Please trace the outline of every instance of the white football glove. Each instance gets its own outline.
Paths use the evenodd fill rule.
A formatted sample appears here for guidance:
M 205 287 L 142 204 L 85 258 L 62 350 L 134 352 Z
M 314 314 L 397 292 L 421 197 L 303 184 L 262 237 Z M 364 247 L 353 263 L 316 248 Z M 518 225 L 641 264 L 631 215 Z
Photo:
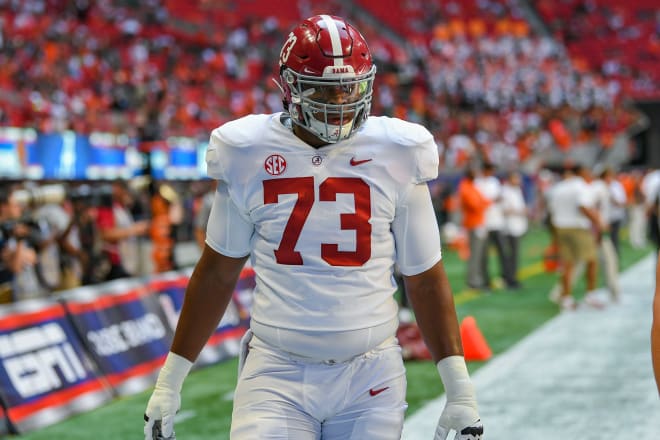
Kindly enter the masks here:
M 467 369 L 464 358 L 460 356 L 449 356 L 438 362 L 437 367 L 446 390 L 447 402 L 439 420 L 435 435 L 433 440 L 446 440 L 451 430 L 456 432 L 455 440 L 483 440 L 483 425 L 479 416 L 475 393 Z
M 180 408 L 181 400 L 180 394 L 183 383 L 193 364 L 188 360 L 170 351 L 160 372 L 155 386 L 146 408 L 144 416 L 145 423 L 144 428 L 145 440 L 175 440 L 174 425 L 174 417 Z

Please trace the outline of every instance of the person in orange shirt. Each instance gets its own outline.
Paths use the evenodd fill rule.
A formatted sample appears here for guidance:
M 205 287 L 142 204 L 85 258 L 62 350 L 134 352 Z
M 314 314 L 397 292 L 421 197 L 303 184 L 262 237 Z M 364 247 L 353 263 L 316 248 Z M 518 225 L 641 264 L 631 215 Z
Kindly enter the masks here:
M 485 226 L 485 213 L 490 203 L 488 199 L 479 191 L 474 182 L 476 175 L 476 170 L 469 166 L 464 177 L 460 182 L 458 186 L 458 195 L 463 221 L 463 225 L 468 232 L 468 236 L 470 252 L 467 267 L 467 275 L 466 280 L 468 287 L 476 289 L 489 289 L 483 277 L 484 272 L 482 268 L 483 255 L 486 251 L 487 237 L 487 232 Z

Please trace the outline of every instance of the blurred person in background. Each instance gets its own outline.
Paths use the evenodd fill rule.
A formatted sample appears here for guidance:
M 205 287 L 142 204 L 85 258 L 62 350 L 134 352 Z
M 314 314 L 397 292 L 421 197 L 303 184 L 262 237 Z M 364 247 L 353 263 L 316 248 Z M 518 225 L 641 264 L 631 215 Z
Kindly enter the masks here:
M 112 199 L 110 204 L 98 207 L 96 221 L 102 244 L 103 252 L 107 255 L 109 262 L 109 267 L 103 279 L 110 280 L 138 275 L 140 254 L 138 239 L 148 232 L 149 224 L 147 220 L 134 221 L 131 211 L 133 197 L 126 181 L 116 179 L 112 184 Z
M 486 162 L 483 167 L 482 175 L 475 179 L 475 185 L 484 196 L 488 199 L 489 203 L 485 213 L 485 226 L 487 233 L 487 245 L 482 257 L 481 269 L 483 270 L 483 277 L 486 286 L 491 286 L 491 279 L 489 267 L 490 251 L 491 247 L 495 248 L 500 270 L 500 277 L 508 288 L 516 288 L 514 278 L 509 264 L 510 258 L 507 254 L 507 247 L 504 242 L 505 219 L 502 206 L 502 185 L 500 179 L 495 175 L 496 170 L 494 164 L 490 162 Z
M 647 209 L 645 203 L 645 196 L 642 189 L 642 183 L 645 176 L 638 170 L 632 172 L 630 177 L 632 189 L 631 190 L 631 197 L 629 209 L 629 220 L 628 225 L 630 245 L 635 249 L 642 249 L 647 245 L 648 239 L 647 217 L 646 214 Z
M 622 225 L 626 219 L 626 215 L 627 197 L 626 192 L 622 184 L 616 177 L 616 173 L 613 168 L 609 167 L 603 171 L 601 177 L 607 186 L 609 194 L 609 202 L 610 206 L 609 213 L 607 220 L 609 228 L 609 235 L 618 257 L 620 254 L 620 232 Z
M 83 184 L 73 189 L 70 194 L 71 222 L 69 226 L 69 234 L 65 235 L 65 240 L 70 246 L 69 255 L 79 263 L 81 284 L 85 285 L 98 283 L 104 281 L 110 267 L 109 257 L 103 248 L 103 245 L 96 219 L 99 206 L 112 206 L 112 198 L 109 186 L 94 184 Z M 74 262 L 74 273 L 78 270 Z M 77 245 L 79 240 L 79 246 L 76 250 Z
M 573 286 L 574 272 L 580 263 L 584 263 L 586 267 L 586 276 L 587 292 L 584 298 L 585 303 L 597 307 L 602 307 L 602 303 L 595 297 L 595 290 L 597 286 L 597 248 L 594 233 L 600 234 L 603 228 L 601 220 L 595 206 L 595 198 L 593 192 L 580 173 L 581 167 L 566 166 L 562 175 L 562 179 L 551 188 L 547 196 L 550 221 L 556 237 L 562 270 L 560 278 L 561 284 L 561 290 L 559 304 L 562 310 L 573 310 L 577 305 L 573 293 Z
M 298 439 L 397 439 L 401 436 L 405 411 L 406 381 L 401 349 L 395 336 L 399 324 L 392 268 L 398 263 L 416 319 L 445 388 L 447 399 L 436 428 L 435 439 L 445 440 L 452 429 L 460 440 L 479 440 L 483 432 L 474 391 L 464 360 L 453 297 L 442 260 L 440 237 L 427 182 L 438 177 L 438 149 L 430 132 L 423 126 L 393 118 L 369 116 L 376 69 L 363 36 L 342 18 L 322 14 L 305 20 L 288 34 L 279 56 L 280 80 L 286 112 L 250 115 L 227 123 L 212 131 L 206 159 L 209 176 L 219 181 L 207 228 L 206 245 L 190 279 L 171 348 L 146 407 L 144 433 L 146 439 L 174 438 L 174 417 L 181 404 L 180 393 L 186 376 L 226 309 L 248 255 L 257 277 L 250 326 L 241 344 L 238 381 L 234 395 L 231 439 L 293 438 Z
M 483 261 L 487 246 L 488 233 L 485 224 L 485 214 L 490 204 L 490 200 L 482 194 L 475 183 L 477 172 L 476 168 L 470 166 L 466 171 L 464 176 L 459 183 L 457 190 L 461 212 L 463 226 L 468 231 L 469 255 L 467 264 L 466 283 L 469 288 L 488 290 L 490 287 L 484 277 Z
M 64 241 L 65 233 L 69 233 L 70 216 L 64 207 L 66 200 L 66 188 L 62 185 L 44 185 L 44 186 L 32 188 L 30 192 L 31 217 L 41 229 L 42 241 L 38 250 L 38 270 L 37 274 L 42 285 L 50 291 L 54 291 L 75 286 L 71 277 L 67 274 L 68 279 L 64 283 L 64 255 L 66 251 L 71 249 Z
M 168 184 L 162 183 L 157 185 L 155 183 L 152 190 L 151 205 L 151 218 L 149 230 L 149 235 L 151 239 L 152 249 L 151 255 L 153 264 L 153 272 L 158 273 L 176 269 L 178 266 L 175 260 L 176 228 L 181 221 L 182 215 L 181 203 L 178 195 L 172 186 Z
M 509 274 L 511 278 L 508 287 L 516 289 L 521 287 L 518 277 L 520 244 L 522 238 L 528 229 L 528 218 L 529 214 L 526 202 L 522 190 L 520 173 L 516 171 L 508 172 L 508 174 L 502 187 L 502 207 L 504 218 L 504 242 L 506 246 L 505 254 L 508 259 Z
M 82 230 L 81 226 L 85 220 L 85 211 L 78 206 L 79 202 L 78 195 L 74 190 L 69 189 L 68 197 L 64 204 L 68 220 L 59 240 L 62 267 L 61 280 L 58 290 L 62 290 L 74 288 L 81 285 L 85 282 L 84 275 L 87 267 L 91 262 L 90 252 L 93 250 L 93 245 L 88 248 L 83 247 Z
M 619 301 L 620 296 L 619 277 L 619 265 L 618 256 L 616 250 L 610 237 L 610 226 L 613 208 L 610 187 L 606 181 L 602 178 L 594 178 L 593 174 L 585 167 L 583 170 L 583 177 L 589 184 L 594 193 L 595 201 L 595 207 L 603 224 L 603 228 L 596 237 L 600 261 L 605 280 L 605 284 L 609 291 L 611 300 L 615 302 Z
M 24 209 L 25 201 L 19 200 L 18 190 L 14 187 L 5 187 L 0 190 L 0 240 L 1 244 L 0 255 L 2 262 L 0 300 L 4 302 L 14 302 L 34 298 L 42 298 L 48 296 L 49 292 L 39 281 L 36 272 L 36 266 L 38 262 L 38 247 L 42 241 L 39 228 L 33 221 L 25 216 Z

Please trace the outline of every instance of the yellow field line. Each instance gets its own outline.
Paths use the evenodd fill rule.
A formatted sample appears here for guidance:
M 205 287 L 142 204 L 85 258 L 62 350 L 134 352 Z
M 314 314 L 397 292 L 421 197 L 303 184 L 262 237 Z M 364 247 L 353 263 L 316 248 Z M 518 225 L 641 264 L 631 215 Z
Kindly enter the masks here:
M 519 275 L 519 279 L 522 280 L 530 278 L 545 272 L 545 270 L 543 262 L 536 262 L 536 263 L 526 266 L 520 269 L 518 273 Z M 474 300 L 481 295 L 479 290 L 475 289 L 466 289 L 454 295 L 454 303 L 457 305 L 466 303 Z

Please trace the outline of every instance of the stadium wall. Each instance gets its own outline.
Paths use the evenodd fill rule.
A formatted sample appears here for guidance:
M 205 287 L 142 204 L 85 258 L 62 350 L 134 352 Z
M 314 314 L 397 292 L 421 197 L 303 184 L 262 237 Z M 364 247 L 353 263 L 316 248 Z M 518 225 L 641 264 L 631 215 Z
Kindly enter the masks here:
M 192 268 L 147 277 L 126 279 L 64 291 L 49 299 L 26 301 L 0 307 L 0 435 L 8 433 L 23 433 L 56 423 L 73 415 L 99 407 L 118 397 L 140 392 L 152 386 L 170 346 L 183 301 L 184 293 Z M 245 267 L 226 313 L 195 364 L 195 368 L 219 362 L 237 354 L 240 340 L 248 325 L 254 278 L 253 270 Z

